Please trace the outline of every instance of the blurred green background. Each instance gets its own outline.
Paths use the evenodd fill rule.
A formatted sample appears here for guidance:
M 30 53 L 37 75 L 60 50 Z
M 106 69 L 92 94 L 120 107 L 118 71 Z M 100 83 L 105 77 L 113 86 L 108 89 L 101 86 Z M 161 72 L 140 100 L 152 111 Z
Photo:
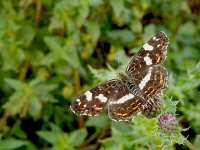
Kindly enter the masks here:
M 108 117 L 106 112 L 97 117 L 76 117 L 69 108 L 70 103 L 80 94 L 85 91 L 100 83 L 89 70 L 88 65 L 96 69 L 94 72 L 101 74 L 107 73 L 107 63 L 114 69 L 118 69 L 119 64 L 126 66 L 131 57 L 147 40 L 157 32 L 162 30 L 168 35 L 170 42 L 168 49 L 168 56 L 163 65 L 168 69 L 169 74 L 169 87 L 165 92 L 165 96 L 172 97 L 172 100 L 179 101 L 177 109 L 177 117 L 181 126 L 190 129 L 182 134 L 194 145 L 200 148 L 200 42 L 200 0 L 168 0 L 164 1 L 160 0 L 1 0 L 0 3 L 0 149 L 13 150 L 11 149 L 26 150 L 46 149 L 55 150 L 71 150 L 76 149 L 93 150 L 97 149 L 106 150 L 160 149 L 159 146 L 161 144 L 160 137 L 152 132 L 156 125 L 155 119 L 148 119 L 141 115 L 135 119 L 134 124 L 112 122 Z M 186 146 L 175 144 L 167 149 L 188 149 Z

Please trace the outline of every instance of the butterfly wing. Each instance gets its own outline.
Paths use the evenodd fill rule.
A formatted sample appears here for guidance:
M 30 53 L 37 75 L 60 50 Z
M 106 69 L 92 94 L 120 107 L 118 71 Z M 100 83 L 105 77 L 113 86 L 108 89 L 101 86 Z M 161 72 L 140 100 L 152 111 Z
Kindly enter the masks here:
M 70 107 L 73 112 L 77 115 L 82 116 L 84 115 L 89 116 L 96 116 L 100 114 L 104 109 L 106 106 L 108 101 L 112 98 L 115 93 L 115 89 L 117 84 L 118 84 L 119 80 L 111 80 L 99 85 L 92 89 L 87 91 L 71 103 Z
M 143 46 L 133 57 L 126 69 L 126 73 L 131 77 L 134 79 L 136 78 L 137 80 L 137 75 L 141 73 L 141 71 L 147 70 L 150 67 L 159 64 L 166 59 L 167 53 L 167 47 L 169 42 L 168 38 L 165 33 L 161 31 L 162 32 L 159 32 L 155 35 L 145 44 Z
M 146 102 L 147 103 L 142 104 L 142 108 L 150 108 L 152 104 L 153 103 L 161 97 L 159 97 L 155 96 L 161 94 L 161 90 L 165 88 L 167 84 L 168 77 L 168 73 L 166 69 L 164 67 L 160 67 L 154 66 L 159 64 L 166 59 L 167 53 L 167 48 L 169 41 L 165 33 L 163 32 L 159 32 L 154 36 L 145 44 L 143 46 L 133 57 L 126 70 L 126 72 L 128 75 L 139 88 L 141 92 L 141 97 L 143 97 Z
M 167 47 L 169 42 L 168 38 L 165 33 L 161 31 L 162 32 L 159 32 L 155 35 L 145 44 L 143 46 L 133 57 L 126 70 L 126 72 L 128 75 L 133 81 L 139 87 L 141 91 L 141 93 L 145 99 L 153 96 L 164 88 L 166 87 L 167 77 L 168 74 L 166 69 L 163 67 L 156 67 L 155 65 L 159 64 L 166 59 L 167 53 Z
M 154 66 L 142 71 L 141 71 L 139 75 L 136 77 L 134 79 L 135 84 L 138 85 L 139 88 L 144 99 L 147 99 L 154 96 L 158 93 L 163 89 L 167 87 L 168 76 L 168 72 L 167 71 L 164 67 L 158 66 Z
M 126 85 L 125 85 L 121 82 L 117 84 L 116 93 L 109 102 L 108 105 L 108 109 L 110 118 L 114 121 L 126 121 L 131 122 L 135 115 L 136 117 L 140 111 L 140 108 L 143 103 L 143 99 L 140 97 L 136 96 L 132 93 L 129 90 Z

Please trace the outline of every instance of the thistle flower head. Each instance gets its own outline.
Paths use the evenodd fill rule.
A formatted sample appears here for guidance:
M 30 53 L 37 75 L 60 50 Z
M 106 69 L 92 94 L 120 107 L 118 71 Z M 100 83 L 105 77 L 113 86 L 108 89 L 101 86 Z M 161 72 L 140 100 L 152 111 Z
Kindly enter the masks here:
M 158 124 L 158 128 L 165 133 L 169 134 L 175 132 L 178 128 L 178 122 L 175 116 L 172 115 L 168 113 L 165 113 L 159 117 Z

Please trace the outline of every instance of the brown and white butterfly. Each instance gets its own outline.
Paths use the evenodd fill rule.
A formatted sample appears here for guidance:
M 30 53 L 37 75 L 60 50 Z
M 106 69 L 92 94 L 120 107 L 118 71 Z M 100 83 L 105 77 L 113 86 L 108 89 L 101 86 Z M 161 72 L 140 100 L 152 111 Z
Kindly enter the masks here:
M 162 89 L 166 88 L 168 74 L 165 68 L 158 65 L 166 59 L 167 53 L 167 48 L 169 41 L 165 33 L 161 31 L 152 37 L 133 57 L 126 69 L 124 73 L 119 73 L 118 76 L 120 78 L 116 79 L 110 80 L 93 88 L 93 89 L 87 91 L 81 95 L 75 100 L 71 104 L 70 108 L 76 115 L 96 116 L 100 114 L 107 106 L 108 108 L 108 113 L 110 118 L 115 121 L 130 121 L 141 112 L 144 108 L 144 106 L 152 104 L 147 101 L 151 100 L 152 103 L 154 99 L 158 99 Z

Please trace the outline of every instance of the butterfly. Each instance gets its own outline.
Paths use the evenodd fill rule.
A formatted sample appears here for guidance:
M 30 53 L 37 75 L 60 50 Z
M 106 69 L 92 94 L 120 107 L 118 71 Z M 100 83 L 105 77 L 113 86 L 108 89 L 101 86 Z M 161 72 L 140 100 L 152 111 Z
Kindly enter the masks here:
M 169 43 L 169 40 L 167 36 L 164 32 L 160 31 L 148 40 L 148 41 L 133 57 L 126 69 L 124 73 L 119 73 L 117 79 L 113 79 L 99 85 L 87 91 L 81 95 L 71 103 L 70 107 L 73 112 L 77 115 L 82 116 L 98 116 L 107 106 L 109 116 L 112 120 L 117 121 L 126 121 L 131 122 L 135 116 L 142 112 L 146 108 L 150 105 L 162 98 L 161 95 L 162 90 L 167 87 L 167 81 L 168 73 L 166 69 L 158 65 L 165 60 L 167 56 L 167 47 Z

